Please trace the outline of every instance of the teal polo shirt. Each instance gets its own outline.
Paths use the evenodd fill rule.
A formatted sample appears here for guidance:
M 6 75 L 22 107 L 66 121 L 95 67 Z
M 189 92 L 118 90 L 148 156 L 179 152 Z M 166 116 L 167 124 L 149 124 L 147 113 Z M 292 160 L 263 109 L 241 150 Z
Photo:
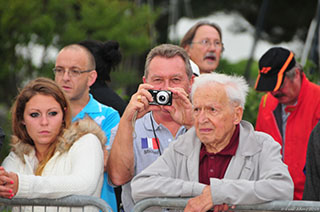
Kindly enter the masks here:
M 102 104 L 95 100 L 91 94 L 89 93 L 90 99 L 87 105 L 74 117 L 73 116 L 72 123 L 78 119 L 83 119 L 87 115 L 91 117 L 102 129 L 105 133 L 107 137 L 107 141 L 106 145 L 108 145 L 108 149 L 112 148 L 109 145 L 110 141 L 111 129 L 119 123 L 120 119 L 119 113 L 111 107 Z M 104 172 L 104 178 L 103 185 L 101 193 L 101 198 L 107 202 L 111 207 L 113 211 L 117 211 L 117 203 L 113 187 L 108 184 L 108 176 L 106 172 Z

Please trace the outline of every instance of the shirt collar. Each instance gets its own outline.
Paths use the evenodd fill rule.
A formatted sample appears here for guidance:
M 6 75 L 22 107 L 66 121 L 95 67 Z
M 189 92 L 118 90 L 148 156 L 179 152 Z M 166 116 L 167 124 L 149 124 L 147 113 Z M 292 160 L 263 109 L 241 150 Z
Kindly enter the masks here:
M 151 121 L 152 120 L 155 129 L 156 131 L 159 126 L 159 124 L 155 121 L 153 116 L 152 113 L 153 112 L 150 112 L 148 113 L 147 114 L 143 116 L 143 121 L 144 125 L 147 130 L 152 130 L 152 126 Z
M 89 101 L 85 107 L 74 117 L 73 117 L 72 121 L 74 121 L 80 118 L 83 118 L 85 114 L 100 113 L 102 112 L 101 104 L 97 101 L 95 100 L 91 94 L 89 94 Z
M 84 107 L 82 111 L 92 113 L 98 113 L 102 112 L 102 110 L 100 106 L 101 104 L 93 98 L 92 94 L 89 94 L 89 99 L 90 97 L 88 104 Z
M 156 131 L 159 130 L 160 126 L 161 127 L 167 128 L 165 126 L 160 123 L 160 124 L 157 123 L 154 118 L 153 115 L 152 111 L 144 115 L 142 119 L 143 119 L 143 123 L 146 129 L 151 131 L 153 130 L 152 127 L 151 118 L 154 125 L 154 128 Z M 184 126 L 181 126 L 178 131 L 176 135 L 176 137 L 186 132 L 187 130 L 188 129 Z
M 223 155 L 225 155 L 234 156 L 237 150 L 239 142 L 239 138 L 240 130 L 239 124 L 237 124 L 234 132 L 231 139 L 230 140 L 229 144 L 223 149 L 220 152 L 216 153 L 211 153 L 207 152 L 205 147 L 203 143 L 201 144 L 200 155 L 200 161 L 206 156 Z

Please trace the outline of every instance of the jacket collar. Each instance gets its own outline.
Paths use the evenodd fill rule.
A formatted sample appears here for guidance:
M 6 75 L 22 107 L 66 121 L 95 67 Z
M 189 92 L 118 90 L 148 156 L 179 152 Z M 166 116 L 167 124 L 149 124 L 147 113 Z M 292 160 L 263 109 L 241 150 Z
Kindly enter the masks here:
M 256 139 L 256 135 L 254 134 L 254 130 L 252 125 L 249 122 L 245 121 L 241 121 L 240 126 L 240 139 L 238 149 L 235 156 L 232 158 L 228 167 L 225 174 L 225 178 L 230 179 L 235 179 L 239 178 L 244 179 L 249 179 L 249 178 L 254 170 L 254 165 L 251 160 L 250 158 L 262 150 L 262 142 L 258 139 Z
M 240 155 L 244 157 L 247 156 L 251 156 L 261 151 L 262 147 L 262 143 L 257 139 L 255 139 L 254 129 L 252 125 L 248 122 L 243 120 L 240 123 L 240 134 L 238 150 L 237 149 L 236 156 L 239 155 Z M 254 140 L 254 142 L 250 142 L 253 140 Z
M 235 156 L 233 156 L 231 161 L 226 172 L 225 177 L 230 179 L 241 175 L 242 178 L 248 178 L 251 174 L 254 168 L 252 162 L 247 158 L 249 158 L 262 150 L 262 143 L 257 139 L 255 137 L 253 126 L 249 122 L 242 120 L 240 123 L 240 132 L 239 145 Z M 187 166 L 188 172 L 190 179 L 198 179 L 199 169 L 199 162 L 201 143 L 199 139 L 196 134 L 194 126 L 187 131 L 186 135 L 180 136 L 180 141 L 173 144 L 177 152 L 187 157 Z M 243 169 L 245 165 L 246 170 Z
M 240 126 L 239 145 L 236 154 L 237 155 L 241 154 L 244 157 L 253 155 L 260 151 L 261 151 L 262 145 L 262 144 L 257 141 L 258 142 L 247 142 L 248 140 L 252 140 L 252 137 L 254 137 L 254 131 L 253 126 L 248 122 L 243 120 L 240 122 Z M 191 127 L 183 137 L 183 139 L 191 140 L 194 142 L 188 142 L 187 145 L 176 145 L 175 149 L 180 153 L 185 155 L 187 156 L 191 154 L 193 152 L 199 150 L 200 152 L 201 142 L 197 136 L 194 127 Z

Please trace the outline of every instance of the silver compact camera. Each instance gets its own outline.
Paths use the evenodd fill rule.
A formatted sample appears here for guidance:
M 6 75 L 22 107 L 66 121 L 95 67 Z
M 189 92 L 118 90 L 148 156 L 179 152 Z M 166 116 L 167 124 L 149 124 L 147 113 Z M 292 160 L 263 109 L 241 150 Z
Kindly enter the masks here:
M 155 90 L 149 89 L 151 90 L 148 90 L 151 94 L 153 98 L 153 101 L 148 103 L 150 104 L 148 105 L 164 105 L 171 106 L 172 104 L 172 92 L 167 90 Z

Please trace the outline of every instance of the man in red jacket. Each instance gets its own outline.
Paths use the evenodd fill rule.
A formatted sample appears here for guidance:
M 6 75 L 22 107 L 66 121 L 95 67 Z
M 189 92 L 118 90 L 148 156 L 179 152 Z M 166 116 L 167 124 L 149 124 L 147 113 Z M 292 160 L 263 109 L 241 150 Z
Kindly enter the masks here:
M 305 165 L 307 146 L 310 133 L 320 118 L 320 86 L 310 82 L 303 72 L 301 65 L 296 62 L 293 53 L 286 49 L 279 47 L 275 47 L 268 50 L 259 60 L 259 74 L 254 88 L 258 91 L 268 92 L 261 99 L 256 125 L 256 130 L 265 132 L 271 135 L 282 147 L 281 152 L 283 157 L 283 161 L 288 165 L 289 170 L 294 182 L 294 199 L 301 200 L 304 187 L 305 177 L 303 170 Z

